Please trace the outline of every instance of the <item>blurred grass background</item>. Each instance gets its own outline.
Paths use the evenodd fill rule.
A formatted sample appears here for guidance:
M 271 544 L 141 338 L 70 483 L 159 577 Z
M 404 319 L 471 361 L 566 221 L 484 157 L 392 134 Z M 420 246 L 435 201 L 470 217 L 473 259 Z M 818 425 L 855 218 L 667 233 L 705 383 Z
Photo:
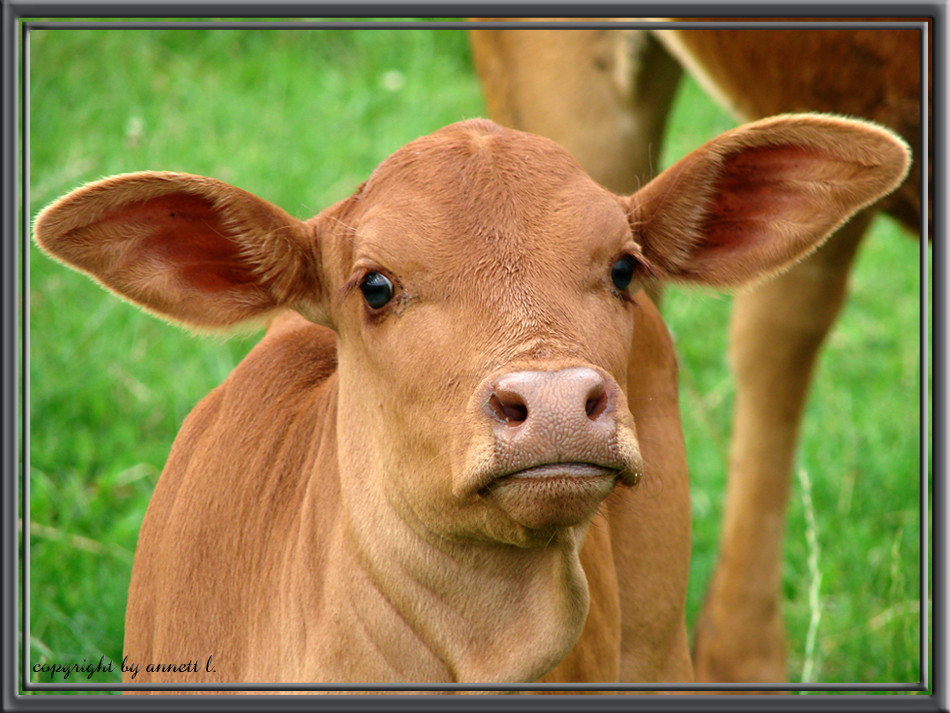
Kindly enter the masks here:
M 79 184 L 112 174 L 147 169 L 175 170 L 217 177 L 274 202 L 302 219 L 350 193 L 386 155 L 408 141 L 455 120 L 485 114 L 463 30 L 68 30 L 30 31 L 30 215 Z M 30 499 L 29 664 L 121 661 L 126 593 L 139 524 L 177 429 L 194 404 L 229 373 L 259 336 L 224 339 L 192 336 L 128 305 L 29 246 Z M 820 559 L 820 626 L 809 662 L 819 682 L 915 682 L 920 679 L 919 554 L 919 245 L 886 220 L 879 220 L 859 259 L 847 308 L 822 357 L 807 412 L 798 466 L 811 482 Z M 663 306 L 681 358 L 681 399 L 693 487 L 694 550 L 688 606 L 691 624 L 716 557 L 733 391 L 725 356 L 730 297 L 708 292 L 669 290 Z M 789 521 L 785 586 L 791 681 L 800 680 L 810 617 L 806 512 L 796 483 Z M 735 124 L 688 79 L 681 87 L 663 156 L 664 165 Z M 119 681 L 117 674 L 92 677 L 91 682 Z M 33 682 L 49 682 L 49 674 L 34 673 Z

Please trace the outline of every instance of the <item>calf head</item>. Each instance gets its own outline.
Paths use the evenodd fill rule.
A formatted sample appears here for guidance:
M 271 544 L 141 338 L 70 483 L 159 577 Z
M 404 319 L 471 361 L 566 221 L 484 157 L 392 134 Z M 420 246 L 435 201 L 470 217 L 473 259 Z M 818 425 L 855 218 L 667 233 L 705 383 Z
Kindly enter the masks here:
M 907 170 L 907 149 L 892 133 L 866 123 L 816 115 L 787 115 L 750 124 L 721 135 L 675 164 L 632 196 L 616 196 L 594 183 L 565 151 L 551 141 L 479 120 L 461 122 L 414 141 L 387 158 L 353 195 L 304 222 L 259 198 L 213 179 L 183 174 L 150 172 L 118 176 L 83 187 L 48 207 L 35 222 L 35 238 L 44 249 L 121 295 L 167 318 L 199 328 L 225 328 L 290 308 L 338 333 L 337 432 L 343 507 L 355 522 L 387 509 L 428 539 L 542 546 L 573 528 L 582 530 L 614 486 L 635 486 L 644 470 L 625 390 L 637 367 L 628 360 L 644 280 L 666 279 L 723 287 L 739 286 L 775 271 L 810 252 L 847 217 L 898 185 Z

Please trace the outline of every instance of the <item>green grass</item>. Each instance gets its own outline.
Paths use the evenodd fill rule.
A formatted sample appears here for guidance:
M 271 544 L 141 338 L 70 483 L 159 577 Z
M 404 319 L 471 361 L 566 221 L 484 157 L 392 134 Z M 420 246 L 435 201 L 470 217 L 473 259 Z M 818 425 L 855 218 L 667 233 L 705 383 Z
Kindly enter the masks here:
M 83 182 L 116 173 L 147 169 L 177 170 L 217 177 L 251 191 L 305 219 L 352 191 L 387 154 L 411 139 L 458 119 L 485 114 L 462 31 L 136 31 L 47 30 L 31 32 L 30 213 Z M 192 406 L 227 375 L 258 337 L 200 338 L 146 315 L 29 247 L 30 389 L 30 663 L 121 660 L 125 599 L 138 527 L 175 433 Z M 821 559 L 821 621 L 815 651 L 813 680 L 832 682 L 912 682 L 919 679 L 918 446 L 918 244 L 880 220 L 860 257 L 848 305 L 822 359 L 808 408 L 799 466 L 810 476 Z M 733 390 L 725 359 L 729 297 L 706 292 L 670 290 L 663 305 L 680 353 L 682 407 L 693 481 L 694 551 L 688 615 L 694 618 L 717 548 Z M 785 586 L 792 678 L 800 674 L 810 614 L 805 516 L 797 488 L 791 504 Z M 684 84 L 669 132 L 665 163 L 734 124 L 690 83 Z

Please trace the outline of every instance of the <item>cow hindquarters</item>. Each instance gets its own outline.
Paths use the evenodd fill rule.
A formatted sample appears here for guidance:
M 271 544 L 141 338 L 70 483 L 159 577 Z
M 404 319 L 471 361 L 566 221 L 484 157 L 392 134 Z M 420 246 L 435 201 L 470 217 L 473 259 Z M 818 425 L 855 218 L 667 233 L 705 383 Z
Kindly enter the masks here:
M 660 169 L 660 150 L 666 119 L 681 73 L 679 65 L 651 34 L 643 30 L 471 30 L 470 36 L 474 60 L 492 119 L 510 127 L 546 136 L 563 145 L 595 180 L 614 192 L 631 193 L 647 182 Z
M 873 212 L 866 209 L 841 228 L 818 251 L 777 278 L 756 289 L 736 296 L 731 327 L 730 357 L 736 380 L 736 403 L 720 555 L 695 632 L 694 663 L 698 680 L 713 682 L 783 682 L 787 679 L 784 629 L 780 605 L 784 523 L 800 421 L 813 367 L 822 343 L 841 309 L 853 258 Z

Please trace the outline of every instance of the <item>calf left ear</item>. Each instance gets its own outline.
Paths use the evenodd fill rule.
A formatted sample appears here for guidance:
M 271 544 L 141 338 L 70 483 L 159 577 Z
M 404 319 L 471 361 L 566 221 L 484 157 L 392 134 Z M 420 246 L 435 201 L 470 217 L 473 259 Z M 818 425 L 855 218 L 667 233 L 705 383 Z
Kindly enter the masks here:
M 658 271 L 661 278 L 726 287 L 741 285 L 783 268 L 816 248 L 832 231 L 859 210 L 898 187 L 909 167 L 909 149 L 895 134 L 874 124 L 817 114 L 791 114 L 747 124 L 717 137 L 664 171 L 630 198 L 631 225 L 646 258 Z
M 179 173 L 145 172 L 118 176 L 84 186 L 48 206 L 36 219 L 33 233 L 39 246 L 60 260 L 88 274 L 116 293 L 163 316 L 194 327 L 228 327 L 261 317 L 280 307 L 296 307 L 303 300 L 318 300 L 320 292 L 313 239 L 306 225 L 273 205 L 242 190 L 213 179 Z

